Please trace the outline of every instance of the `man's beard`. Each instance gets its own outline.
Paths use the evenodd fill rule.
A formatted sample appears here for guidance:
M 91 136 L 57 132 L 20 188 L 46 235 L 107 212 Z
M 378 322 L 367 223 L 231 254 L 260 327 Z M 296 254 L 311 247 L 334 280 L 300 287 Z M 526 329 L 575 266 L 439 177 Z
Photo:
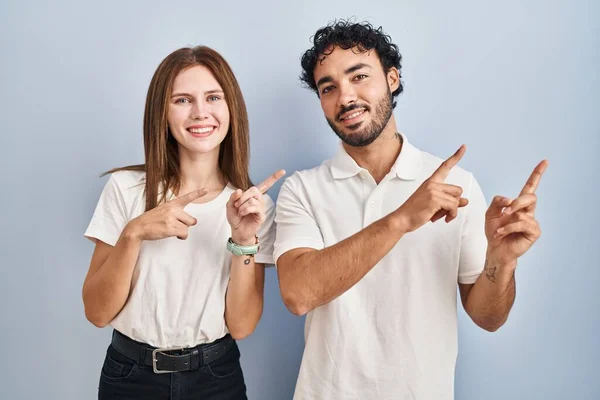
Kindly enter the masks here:
M 393 111 L 392 104 L 392 94 L 388 87 L 387 94 L 377 104 L 371 122 L 368 126 L 361 128 L 363 121 L 353 125 L 343 128 L 353 132 L 348 134 L 342 131 L 342 128 L 338 128 L 329 118 L 326 118 L 329 125 L 341 140 L 348 145 L 355 147 L 361 147 L 369 145 L 378 138 L 390 119 Z M 340 116 L 343 114 L 353 110 L 362 108 L 366 111 L 372 111 L 369 106 L 357 104 L 353 104 L 347 107 L 343 107 L 336 117 L 336 121 L 340 121 Z

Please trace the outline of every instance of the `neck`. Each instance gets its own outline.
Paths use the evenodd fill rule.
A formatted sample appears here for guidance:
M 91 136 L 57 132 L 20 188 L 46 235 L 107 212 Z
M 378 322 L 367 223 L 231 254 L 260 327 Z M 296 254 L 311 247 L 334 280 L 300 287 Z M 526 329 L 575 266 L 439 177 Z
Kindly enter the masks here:
M 378 138 L 372 143 L 363 147 L 354 147 L 343 143 L 345 150 L 355 161 L 359 166 L 369 171 L 374 180 L 378 183 L 387 175 L 394 164 L 402 148 L 402 138 L 397 132 L 394 116 L 392 116 L 384 129 Z
M 210 192 L 221 192 L 227 183 L 218 165 L 219 148 L 218 147 L 213 151 L 201 154 L 188 152 L 184 149 L 180 147 L 179 151 L 181 179 L 179 194 L 182 195 L 198 189 L 207 188 Z

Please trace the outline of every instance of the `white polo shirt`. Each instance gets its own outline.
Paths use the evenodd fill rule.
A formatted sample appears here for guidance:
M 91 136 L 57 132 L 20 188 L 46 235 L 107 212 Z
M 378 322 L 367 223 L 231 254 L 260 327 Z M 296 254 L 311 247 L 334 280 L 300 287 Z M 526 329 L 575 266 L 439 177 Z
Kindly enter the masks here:
M 227 186 L 217 197 L 203 204 L 190 203 L 183 210 L 196 218 L 198 223 L 188 229 L 188 239 L 182 240 L 172 237 L 154 241 L 143 241 L 133 275 L 129 297 L 121 312 L 109 323 L 113 328 L 135 340 L 161 348 L 188 347 L 215 341 L 228 333 L 224 318 L 226 293 L 230 274 L 231 254 L 226 248 L 226 243 L 231 234 L 231 229 L 226 217 L 226 204 L 235 188 Z M 121 171 L 111 174 L 101 195 L 85 236 L 93 240 L 98 239 L 114 247 L 127 223 L 145 212 L 144 180 L 145 172 Z M 259 263 L 271 264 L 275 234 L 274 217 L 274 204 L 268 195 L 264 195 L 266 207 L 266 221 L 259 230 L 258 235 L 261 245 L 254 259 Z
M 457 219 L 448 224 L 443 220 L 426 224 L 414 232 L 404 235 L 387 255 L 359 282 L 336 299 L 307 313 L 305 328 L 305 349 L 294 396 L 294 400 L 396 400 L 400 399 L 437 400 L 452 399 L 457 348 L 457 283 L 474 283 L 483 269 L 487 244 L 484 232 L 484 218 L 486 203 L 479 185 L 471 174 L 457 166 L 452 169 L 445 183 L 462 186 L 469 205 L 459 211 Z M 379 184 L 341 148 L 334 158 L 313 169 L 297 172 L 285 180 L 280 191 L 276 208 L 277 231 L 274 254 L 275 262 L 284 252 L 301 247 L 320 249 L 334 245 L 395 210 L 437 169 L 443 160 L 421 151 L 411 145 L 403 134 L 403 147 L 391 170 Z

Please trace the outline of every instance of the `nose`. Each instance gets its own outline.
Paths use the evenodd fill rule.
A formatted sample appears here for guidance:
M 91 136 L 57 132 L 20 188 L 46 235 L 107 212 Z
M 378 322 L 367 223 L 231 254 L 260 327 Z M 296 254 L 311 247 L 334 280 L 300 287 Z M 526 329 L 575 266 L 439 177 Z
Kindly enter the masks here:
M 208 118 L 208 113 L 207 106 L 201 102 L 194 102 L 190 110 L 190 115 L 191 119 L 198 120 L 202 120 Z
M 357 98 L 356 94 L 352 85 L 348 84 L 343 84 L 339 86 L 338 94 L 339 92 L 338 103 L 338 107 L 344 107 L 356 102 Z

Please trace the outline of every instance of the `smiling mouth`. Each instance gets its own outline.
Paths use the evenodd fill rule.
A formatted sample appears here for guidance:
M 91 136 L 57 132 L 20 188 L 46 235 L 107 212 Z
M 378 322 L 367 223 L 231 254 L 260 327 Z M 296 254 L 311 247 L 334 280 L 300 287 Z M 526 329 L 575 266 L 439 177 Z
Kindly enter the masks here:
M 210 126 L 206 127 L 197 127 L 187 128 L 187 131 L 191 133 L 193 137 L 203 137 L 208 136 L 213 133 L 216 129 L 216 127 L 214 126 Z
M 345 125 L 352 124 L 359 122 L 362 118 L 361 116 L 368 110 L 364 108 L 360 108 L 362 109 L 357 109 L 350 112 L 348 112 L 342 117 L 341 117 L 337 119 Z
M 355 118 L 365 112 L 365 110 L 361 110 L 350 114 L 342 118 L 339 119 L 343 120 L 347 120 Z

